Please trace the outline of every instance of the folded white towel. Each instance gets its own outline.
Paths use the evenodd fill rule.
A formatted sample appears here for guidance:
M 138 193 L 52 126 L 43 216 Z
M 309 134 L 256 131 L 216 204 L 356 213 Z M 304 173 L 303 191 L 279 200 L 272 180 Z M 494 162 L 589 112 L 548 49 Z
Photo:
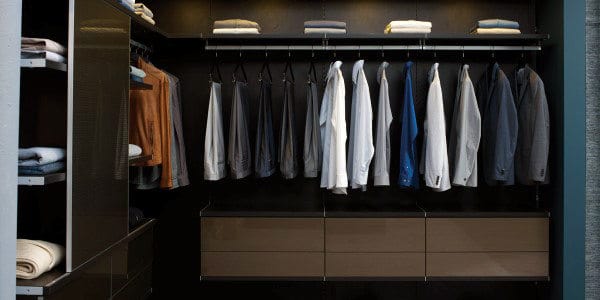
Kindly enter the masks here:
M 65 149 L 60 148 L 42 147 L 33 147 L 31 148 L 19 149 L 19 153 L 18 155 L 19 161 L 18 166 L 37 166 L 64 160 L 66 153 Z
M 18 279 L 34 279 L 53 268 L 61 262 L 65 256 L 65 248 L 60 245 L 48 242 L 36 240 L 17 239 L 16 275 Z
M 140 17 L 149 23 L 153 25 L 155 25 L 155 21 L 150 17 L 142 12 L 135 11 L 135 14 L 139 15 Z
M 142 12 L 148 16 L 148 17 L 153 18 L 154 16 L 153 12 L 146 6 L 144 4 L 140 3 L 133 3 L 133 6 L 135 10 L 135 12 Z
M 403 20 L 399 21 L 392 21 L 385 27 L 396 28 L 427 28 L 431 29 L 432 27 L 432 23 L 427 21 L 406 20 Z
M 259 30 L 256 28 L 220 28 L 216 29 L 213 29 L 213 34 L 260 34 Z
M 519 29 L 499 28 L 476 28 L 476 29 L 472 31 L 472 33 L 477 34 L 521 34 L 521 32 Z
M 49 61 L 52 61 L 60 63 L 65 63 L 67 62 L 66 58 L 59 54 L 50 51 L 36 50 L 22 50 L 21 53 L 21 59 L 45 59 Z
M 345 34 L 347 33 L 346 29 L 332 28 L 305 28 L 304 31 L 305 34 Z
M 21 50 L 25 50 L 36 51 L 34 50 L 43 51 L 48 51 L 53 52 L 60 55 L 66 55 L 67 51 L 65 47 L 53 41 L 48 39 L 38 38 L 33 38 L 21 37 Z
M 383 32 L 386 34 L 402 33 L 407 34 L 426 34 L 431 33 L 431 29 L 427 28 L 385 28 L 387 29 Z
M 142 148 L 137 145 L 133 144 L 129 144 L 129 152 L 128 156 L 131 157 L 138 156 L 142 154 Z

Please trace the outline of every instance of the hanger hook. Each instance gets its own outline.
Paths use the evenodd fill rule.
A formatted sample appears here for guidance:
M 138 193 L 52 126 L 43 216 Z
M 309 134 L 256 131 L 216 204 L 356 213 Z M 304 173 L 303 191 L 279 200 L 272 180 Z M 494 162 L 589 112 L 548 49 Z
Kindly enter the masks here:
M 382 44 L 380 47 L 381 51 L 381 56 L 383 60 L 385 57 L 384 48 Z
M 265 59 L 268 58 L 268 54 L 267 47 L 265 44 Z
M 434 44 L 433 46 L 433 57 L 436 58 L 437 58 L 436 46 Z
M 314 45 L 312 45 L 311 48 L 311 57 L 314 58 L 315 56 L 314 49 Z
M 358 57 L 360 60 L 361 56 L 361 47 L 362 46 L 358 45 Z
M 338 57 L 337 56 L 336 49 L 337 49 L 335 45 L 332 47 L 334 47 L 333 54 L 334 59 Z
M 291 58 L 291 49 L 290 51 L 291 46 L 289 44 L 288 47 L 288 58 Z

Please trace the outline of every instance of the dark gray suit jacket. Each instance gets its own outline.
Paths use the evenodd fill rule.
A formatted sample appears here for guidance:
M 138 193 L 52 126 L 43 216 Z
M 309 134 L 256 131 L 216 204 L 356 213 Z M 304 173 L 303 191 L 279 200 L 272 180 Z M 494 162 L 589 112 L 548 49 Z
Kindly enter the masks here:
M 483 178 L 487 184 L 491 186 L 500 185 L 514 185 L 514 156 L 516 148 L 518 132 L 518 122 L 517 113 L 509 81 L 497 63 L 488 68 L 478 83 L 478 94 L 479 108 L 481 112 L 482 122 L 482 126 L 480 158 L 482 170 Z
M 547 172 L 550 134 L 550 128 L 549 111 L 543 82 L 536 72 L 528 66 L 518 70 L 516 76 L 515 101 L 518 112 L 519 126 L 519 131 L 516 151 L 515 156 L 515 172 L 518 183 L 527 185 L 531 185 L 537 182 L 544 183 L 548 183 L 548 176 Z

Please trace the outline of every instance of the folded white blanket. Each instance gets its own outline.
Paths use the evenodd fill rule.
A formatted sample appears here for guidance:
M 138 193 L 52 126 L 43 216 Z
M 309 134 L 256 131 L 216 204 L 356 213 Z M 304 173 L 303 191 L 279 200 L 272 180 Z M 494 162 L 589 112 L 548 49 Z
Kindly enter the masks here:
M 499 28 L 476 28 L 476 29 L 472 31 L 472 33 L 477 34 L 521 34 L 521 32 L 519 29 Z
M 150 17 L 142 12 L 135 11 L 135 14 L 139 15 L 140 17 L 149 23 L 153 25 L 155 25 L 155 21 Z
M 128 156 L 131 157 L 138 156 L 142 154 L 142 148 L 137 145 L 133 144 L 129 144 L 129 151 Z
M 65 258 L 65 248 L 60 245 L 48 242 L 36 240 L 17 239 L 16 275 L 18 279 L 34 279 L 58 265 Z
M 409 33 L 418 34 L 426 34 L 431 33 L 431 29 L 429 28 L 385 28 L 387 29 L 383 32 L 386 34 L 401 33 L 411 34 Z
M 53 52 L 60 55 L 66 55 L 67 51 L 65 47 L 53 41 L 48 39 L 38 38 L 33 38 L 21 37 L 21 50 L 29 50 L 36 51 L 34 50 L 43 51 L 48 51 Z
M 427 28 L 431 29 L 432 27 L 432 23 L 427 21 L 406 20 L 401 20 L 403 21 L 392 21 L 385 27 L 396 28 Z
M 142 12 L 148 16 L 148 17 L 152 18 L 154 17 L 153 13 L 148 7 L 141 3 L 134 3 L 133 6 L 136 12 Z
M 62 63 L 66 63 L 67 61 L 65 57 L 61 56 L 61 55 L 50 51 L 36 50 L 22 50 L 21 53 L 21 59 L 45 59 L 51 61 Z
M 256 28 L 216 28 L 218 29 L 213 29 L 213 34 L 260 34 L 259 30 Z
M 18 166 L 37 166 L 64 160 L 66 153 L 65 149 L 60 148 L 42 147 L 34 147 L 30 148 L 21 148 L 18 155 L 19 161 Z
M 304 31 L 305 34 L 345 34 L 347 33 L 346 29 L 332 28 L 305 28 Z

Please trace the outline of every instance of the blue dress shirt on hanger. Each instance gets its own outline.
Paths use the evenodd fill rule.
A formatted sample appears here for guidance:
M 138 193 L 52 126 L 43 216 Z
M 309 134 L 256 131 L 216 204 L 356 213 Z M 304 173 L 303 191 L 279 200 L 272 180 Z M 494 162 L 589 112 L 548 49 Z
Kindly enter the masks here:
M 411 69 L 413 63 L 412 61 L 408 61 L 405 66 L 404 71 L 405 76 L 404 99 L 402 111 L 402 123 L 400 147 L 400 167 L 398 183 L 400 186 L 405 187 L 419 188 L 419 177 L 417 168 L 418 164 L 417 159 L 417 149 L 416 140 L 418 133 L 418 129 L 414 106 L 412 86 Z

